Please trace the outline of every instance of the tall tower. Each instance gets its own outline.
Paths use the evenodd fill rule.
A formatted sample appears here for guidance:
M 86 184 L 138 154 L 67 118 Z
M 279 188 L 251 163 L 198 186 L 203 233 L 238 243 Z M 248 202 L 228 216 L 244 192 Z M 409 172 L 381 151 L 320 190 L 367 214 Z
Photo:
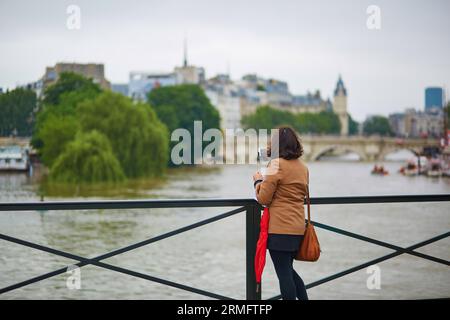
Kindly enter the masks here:
M 183 67 L 187 67 L 188 64 L 187 59 L 187 40 L 185 36 L 184 41 L 184 54 Z
M 342 80 L 341 75 L 339 77 L 336 87 L 334 91 L 334 98 L 333 109 L 334 113 L 336 113 L 339 118 L 341 126 L 341 133 L 340 131 L 341 136 L 348 136 L 348 125 L 347 102 L 347 91 Z

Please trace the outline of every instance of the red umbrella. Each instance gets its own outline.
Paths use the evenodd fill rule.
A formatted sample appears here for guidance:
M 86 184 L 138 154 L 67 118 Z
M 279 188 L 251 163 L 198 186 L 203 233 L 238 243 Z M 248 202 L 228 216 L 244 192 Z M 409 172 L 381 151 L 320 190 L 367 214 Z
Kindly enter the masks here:
M 263 213 L 260 224 L 260 231 L 259 238 L 257 244 L 255 256 L 255 270 L 257 286 L 257 291 L 259 291 L 262 275 L 265 266 L 266 258 L 267 240 L 268 236 L 269 218 L 269 209 L 265 206 Z

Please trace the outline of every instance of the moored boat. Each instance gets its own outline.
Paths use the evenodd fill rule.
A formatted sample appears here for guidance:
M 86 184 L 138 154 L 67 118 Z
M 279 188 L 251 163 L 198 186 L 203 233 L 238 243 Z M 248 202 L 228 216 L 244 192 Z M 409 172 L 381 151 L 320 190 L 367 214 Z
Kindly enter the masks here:
M 419 174 L 419 169 L 417 165 L 412 161 L 409 161 L 406 166 L 400 168 L 399 172 L 407 176 L 415 176 Z
M 429 177 L 440 177 L 442 174 L 442 168 L 441 161 L 438 159 L 432 159 L 426 172 L 426 175 Z
M 0 172 L 5 171 L 28 171 L 30 163 L 28 149 L 15 145 L 10 146 L 4 146 L 0 147 Z

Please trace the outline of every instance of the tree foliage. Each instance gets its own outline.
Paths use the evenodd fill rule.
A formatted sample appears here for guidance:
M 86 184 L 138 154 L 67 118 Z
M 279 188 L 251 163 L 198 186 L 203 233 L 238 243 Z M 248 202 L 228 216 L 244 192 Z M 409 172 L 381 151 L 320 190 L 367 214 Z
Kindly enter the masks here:
M 86 78 L 79 74 L 71 72 L 64 72 L 59 75 L 57 82 L 51 85 L 45 90 L 44 95 L 43 103 L 47 105 L 59 105 L 61 101 L 62 96 L 69 94 L 77 93 L 81 93 L 92 97 L 101 92 L 100 86 L 94 83 L 92 79 Z
M 97 85 L 79 75 L 67 73 L 61 75 L 58 81 L 46 90 L 43 106 L 39 112 L 35 133 L 33 137 L 33 144 L 38 150 L 42 160 L 50 169 L 51 180 L 71 183 L 86 182 L 113 182 L 120 181 L 126 178 L 159 176 L 163 173 L 167 163 L 168 151 L 168 138 L 167 129 L 150 106 L 146 104 L 135 104 L 128 98 L 122 95 L 108 91 L 103 92 Z
M 39 150 L 41 161 L 50 168 L 61 153 L 62 154 L 67 144 L 74 139 L 79 129 L 79 124 L 78 119 L 74 116 L 64 116 L 52 114 L 49 114 L 39 131 L 40 138 L 44 142 Z
M 161 121 L 169 128 L 168 136 L 177 128 L 183 128 L 189 130 L 192 140 L 194 137 L 194 121 L 202 121 L 202 127 L 203 131 L 212 128 L 220 128 L 220 118 L 219 113 L 216 108 L 212 105 L 202 89 L 196 85 L 183 84 L 182 85 L 162 87 L 152 90 L 148 96 L 148 102 L 153 107 Z M 171 142 L 170 146 L 172 147 L 178 142 Z M 204 147 L 207 142 L 203 142 Z
M 272 108 L 269 106 L 262 106 L 257 109 L 255 113 L 243 117 L 241 121 L 244 128 L 265 129 L 271 129 L 281 125 L 288 125 L 293 127 L 297 132 L 302 133 L 327 134 L 338 134 L 340 131 L 340 123 L 337 115 L 332 112 L 327 111 L 323 111 L 319 113 L 303 113 L 295 114 L 288 111 L 279 110 Z
M 323 111 L 319 113 L 300 113 L 294 117 L 294 122 L 293 127 L 300 133 L 327 134 L 339 134 L 341 126 L 338 116 L 334 113 L 330 111 Z
M 119 162 L 112 152 L 110 142 L 106 136 L 94 130 L 87 133 L 83 133 L 79 132 L 74 140 L 70 142 L 61 154 L 56 160 L 50 171 L 50 179 L 54 181 L 69 183 L 94 182 L 115 182 L 124 180 L 125 176 Z
M 167 121 L 167 125 L 170 132 L 178 128 L 184 128 L 193 133 L 194 120 L 201 120 L 203 129 L 216 128 L 220 128 L 220 118 L 219 113 L 216 108 L 212 105 L 202 89 L 196 85 L 185 84 L 183 85 L 161 87 L 151 91 L 148 96 L 148 101 L 162 121 Z
M 349 134 L 350 135 L 357 135 L 359 132 L 359 123 L 353 119 L 349 114 L 348 116 Z
M 93 100 L 87 100 L 79 104 L 77 111 L 81 126 L 81 130 L 85 132 L 92 130 L 96 130 L 104 134 L 110 140 L 113 152 L 119 161 L 125 173 L 128 177 L 151 176 L 156 176 L 161 174 L 166 166 L 168 158 L 168 136 L 166 127 L 161 123 L 153 109 L 145 103 L 133 104 L 130 99 L 118 93 L 104 92 Z
M 371 117 L 367 118 L 363 125 L 363 130 L 364 134 L 369 135 L 371 135 L 392 136 L 393 134 L 388 118 L 387 118 L 383 116 L 373 116 Z
M 34 112 L 37 102 L 36 94 L 30 90 L 18 88 L 0 95 L 0 136 L 8 136 L 15 134 L 18 136 L 31 136 L 34 122 Z
M 78 104 L 82 101 L 95 98 L 102 92 L 100 87 L 89 79 L 77 74 L 68 72 L 63 72 L 56 83 L 48 87 L 45 91 L 42 105 L 38 113 L 31 143 L 39 152 L 43 159 L 56 159 L 55 155 L 47 156 L 43 152 L 51 149 L 45 147 L 41 136 L 44 125 L 47 121 L 47 118 L 50 118 L 49 122 L 53 122 L 56 117 L 64 121 L 67 116 L 76 117 L 76 109 Z M 49 131 L 48 124 L 46 130 Z M 52 162 L 45 163 L 48 165 Z

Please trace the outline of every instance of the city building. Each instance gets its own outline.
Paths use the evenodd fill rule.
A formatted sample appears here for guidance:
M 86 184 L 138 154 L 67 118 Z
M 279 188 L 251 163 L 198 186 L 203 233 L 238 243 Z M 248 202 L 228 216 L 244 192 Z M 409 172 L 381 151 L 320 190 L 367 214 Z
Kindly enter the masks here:
M 332 104 L 329 98 L 325 100 L 321 96 L 319 89 L 313 94 L 309 92 L 305 95 L 292 95 L 292 104 L 291 111 L 293 112 L 302 113 L 306 112 L 313 113 L 318 113 L 324 111 L 332 111 Z
M 55 83 L 59 79 L 59 75 L 64 72 L 73 72 L 81 75 L 85 77 L 93 80 L 93 82 L 98 84 L 101 88 L 110 90 L 111 86 L 108 80 L 106 80 L 104 73 L 104 65 L 91 63 L 86 64 L 74 63 L 58 63 L 52 67 L 46 67 L 45 74 L 41 78 L 36 81 L 28 83 L 24 85 L 20 85 L 17 87 L 32 90 L 36 93 L 37 97 L 42 97 L 44 92 L 47 87 Z
M 174 72 L 177 77 L 177 84 L 203 84 L 205 81 L 205 72 L 204 68 L 191 65 L 188 64 L 187 51 L 187 42 L 185 38 L 184 45 L 184 50 L 183 65 L 180 67 L 175 67 Z
M 405 113 L 393 113 L 395 114 L 390 114 L 388 118 L 389 120 L 390 126 L 392 130 L 397 137 L 404 137 L 408 136 L 408 134 L 406 128 Z
M 396 113 L 389 115 L 389 121 L 392 129 L 396 136 L 407 138 L 428 138 L 426 137 L 438 138 L 443 135 L 444 125 L 444 112 L 440 109 L 434 108 L 424 112 L 411 108 L 402 113 Z
M 240 99 L 237 95 L 230 93 L 221 93 L 217 91 L 205 90 L 205 94 L 209 99 L 212 105 L 216 107 L 219 112 L 221 120 L 220 127 L 223 129 L 236 129 L 241 127 L 240 123 L 241 119 L 240 104 Z
M 35 92 L 37 96 L 37 97 L 41 97 L 43 93 L 44 87 L 42 78 L 34 82 L 31 82 L 27 84 L 17 86 L 20 88 L 31 90 Z
M 170 86 L 182 84 L 195 84 L 200 85 L 205 83 L 205 73 L 204 68 L 189 65 L 187 59 L 187 50 L 185 45 L 183 64 L 181 67 L 175 67 L 173 72 L 132 72 L 130 73 L 128 89 L 128 96 L 135 100 L 145 101 L 148 94 L 152 89 L 159 87 Z
M 60 74 L 64 72 L 71 72 L 79 74 L 87 78 L 91 78 L 93 82 L 98 84 L 101 88 L 106 89 L 110 89 L 110 84 L 108 80 L 106 80 L 104 72 L 104 65 L 102 64 L 86 63 L 88 64 L 72 63 L 58 63 L 52 67 L 47 67 L 44 75 L 41 80 L 42 82 L 41 89 L 44 89 L 58 80 Z
M 428 110 L 432 108 L 437 108 L 441 109 L 443 107 L 445 99 L 444 95 L 444 91 L 443 88 L 439 87 L 429 87 L 425 89 L 425 110 Z
M 207 80 L 203 86 L 211 100 L 218 101 L 225 101 L 232 104 L 231 110 L 235 111 L 235 105 L 237 98 L 239 99 L 240 111 L 240 117 L 254 113 L 261 106 L 268 105 L 273 108 L 294 113 L 305 113 L 303 112 L 318 113 L 324 111 L 334 111 L 338 116 L 342 126 L 341 135 L 348 135 L 347 93 L 347 91 L 340 76 L 334 93 L 334 105 L 329 98 L 323 99 L 319 90 L 313 94 L 308 92 L 306 95 L 294 95 L 290 93 L 287 82 L 270 78 L 266 79 L 254 74 L 248 74 L 243 76 L 240 80 L 232 81 L 228 75 L 220 74 Z M 225 118 L 236 119 L 235 116 L 220 115 Z M 223 111 L 228 109 L 223 106 L 218 109 Z M 220 99 L 212 93 L 216 92 L 221 99 Z M 225 96 L 231 97 L 226 100 Z
M 237 87 L 231 80 L 228 74 L 218 74 L 218 75 L 206 81 L 202 86 L 206 95 L 209 99 L 212 105 L 216 107 L 219 112 L 221 120 L 221 124 L 220 125 L 222 129 L 235 129 L 240 128 L 241 114 L 241 98 L 238 92 Z
M 147 101 L 147 94 L 152 90 L 159 87 L 170 86 L 178 84 L 177 77 L 176 73 L 158 72 L 131 72 L 130 74 L 128 86 L 128 96 L 137 101 Z
M 184 65 L 180 67 L 175 67 L 174 72 L 176 76 L 177 80 L 177 84 L 201 84 L 205 82 L 205 73 L 204 68 L 194 66 Z
M 338 81 L 336 87 L 334 91 L 334 101 L 332 109 L 337 115 L 339 118 L 341 126 L 341 130 L 340 134 L 347 137 L 349 128 L 348 122 L 347 103 L 347 90 L 340 75 Z
M 122 95 L 127 96 L 129 95 L 129 85 L 127 84 L 111 84 L 111 91 L 122 94 Z

